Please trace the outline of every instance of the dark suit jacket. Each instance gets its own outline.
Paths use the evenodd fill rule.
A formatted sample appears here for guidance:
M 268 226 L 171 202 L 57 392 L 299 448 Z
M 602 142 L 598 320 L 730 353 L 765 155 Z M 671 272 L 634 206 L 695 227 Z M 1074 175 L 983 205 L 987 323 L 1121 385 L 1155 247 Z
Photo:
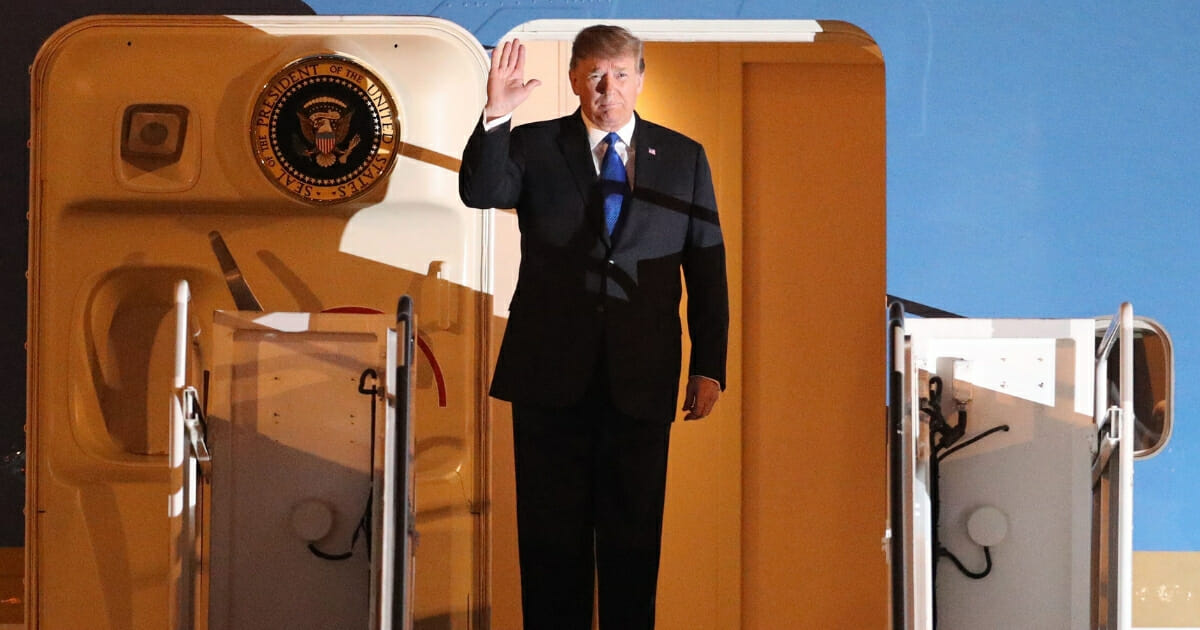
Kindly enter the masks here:
M 550 406 L 567 406 L 583 397 L 601 356 L 608 368 L 611 400 L 624 413 L 649 420 L 670 421 L 676 413 L 681 349 L 681 268 L 688 292 L 688 324 L 692 345 L 689 374 L 715 378 L 724 389 L 728 322 L 728 307 L 724 249 L 709 166 L 702 146 L 683 135 L 639 118 L 634 128 L 634 188 L 612 237 L 607 234 L 585 125 L 578 110 L 569 116 L 510 129 L 507 123 L 486 133 L 479 123 L 465 147 L 459 182 L 462 201 L 473 208 L 515 208 L 521 234 L 521 258 L 518 279 L 491 389 L 492 396 L 514 402 Z

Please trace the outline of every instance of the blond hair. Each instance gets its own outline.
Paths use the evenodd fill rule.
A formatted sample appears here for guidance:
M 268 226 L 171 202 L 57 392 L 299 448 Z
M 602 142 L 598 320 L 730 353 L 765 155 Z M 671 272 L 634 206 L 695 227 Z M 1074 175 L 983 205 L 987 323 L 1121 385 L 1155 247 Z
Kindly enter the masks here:
M 573 70 L 579 61 L 590 58 L 606 59 L 610 60 L 629 55 L 637 58 L 639 74 L 644 72 L 645 66 L 643 55 L 643 42 L 625 28 L 612 25 L 595 25 L 586 28 L 579 32 L 573 42 L 569 70 Z

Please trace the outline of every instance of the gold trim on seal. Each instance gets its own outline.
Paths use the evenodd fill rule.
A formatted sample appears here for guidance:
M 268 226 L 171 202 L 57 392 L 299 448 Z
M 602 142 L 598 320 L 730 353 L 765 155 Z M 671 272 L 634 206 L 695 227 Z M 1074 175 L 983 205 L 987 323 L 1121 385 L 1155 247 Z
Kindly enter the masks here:
M 296 60 L 283 68 L 264 86 L 255 104 L 250 127 L 251 148 L 264 174 L 291 197 L 315 204 L 344 202 L 359 197 L 384 179 L 393 167 L 400 148 L 398 113 L 391 93 L 375 74 L 357 61 L 338 55 L 319 55 Z

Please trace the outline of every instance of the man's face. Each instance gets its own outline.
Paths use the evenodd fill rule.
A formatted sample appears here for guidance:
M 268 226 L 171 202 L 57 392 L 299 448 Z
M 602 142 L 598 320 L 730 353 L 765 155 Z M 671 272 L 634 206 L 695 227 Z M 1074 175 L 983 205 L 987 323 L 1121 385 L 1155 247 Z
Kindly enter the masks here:
M 594 124 L 606 131 L 616 131 L 626 124 L 632 117 L 637 97 L 642 90 L 644 74 L 638 71 L 638 60 L 632 55 L 610 59 L 600 58 L 587 58 L 578 61 L 574 69 L 570 71 L 569 77 L 573 92 L 579 97 L 582 111 Z

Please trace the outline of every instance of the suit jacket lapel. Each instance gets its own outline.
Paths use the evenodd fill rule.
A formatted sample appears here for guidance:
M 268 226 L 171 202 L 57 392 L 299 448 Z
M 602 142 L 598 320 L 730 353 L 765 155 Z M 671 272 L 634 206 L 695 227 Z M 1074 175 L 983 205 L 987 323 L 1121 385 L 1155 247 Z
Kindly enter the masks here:
M 574 114 L 564 119 L 558 138 L 559 147 L 570 170 L 583 200 L 583 212 L 589 225 L 598 230 L 606 245 L 610 244 L 604 221 L 603 211 L 595 205 L 595 185 L 597 177 L 595 170 L 595 166 L 587 136 L 587 130 L 582 118 L 581 112 L 577 109 Z
M 634 188 L 631 201 L 626 207 L 626 211 L 633 215 L 624 219 L 633 219 L 640 210 L 643 195 L 639 195 L 638 189 L 645 191 L 664 191 L 663 180 L 670 175 L 669 170 L 664 171 L 663 164 L 659 159 L 655 146 L 657 137 L 650 125 L 634 113 L 638 123 L 635 125 L 633 142 L 635 153 L 633 184 Z

